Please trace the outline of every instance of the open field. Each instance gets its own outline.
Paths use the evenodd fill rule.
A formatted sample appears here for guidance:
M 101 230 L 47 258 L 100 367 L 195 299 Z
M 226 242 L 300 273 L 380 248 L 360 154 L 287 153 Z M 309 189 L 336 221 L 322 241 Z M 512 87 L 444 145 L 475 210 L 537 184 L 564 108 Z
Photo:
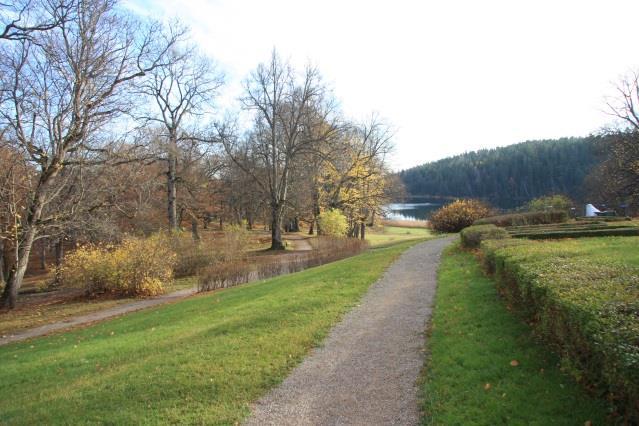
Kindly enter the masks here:
M 392 226 L 382 226 L 384 227 L 367 230 L 366 238 L 372 247 L 374 247 L 388 244 L 434 237 L 434 234 L 428 229 L 420 227 L 412 228 Z
M 373 250 L 358 256 L 298 273 L 187 299 L 176 303 L 136 313 L 79 330 L 1 347 L 0 354 L 3 364 L 0 375 L 0 423 L 24 424 L 109 422 L 122 424 L 141 423 L 187 423 L 232 424 L 248 414 L 248 404 L 280 381 L 355 303 L 391 262 L 414 242 L 408 242 Z
M 449 249 L 443 257 L 439 272 L 439 282 L 429 342 L 430 359 L 427 363 L 423 390 L 425 417 L 423 423 L 437 425 L 494 425 L 499 424 L 582 425 L 591 420 L 595 425 L 604 423 L 606 412 L 603 402 L 591 398 L 568 376 L 560 372 L 557 359 L 534 339 L 528 326 L 509 311 L 498 295 L 494 282 L 483 274 L 478 262 L 472 254 L 460 250 L 455 246 Z
M 408 228 L 428 228 L 428 220 L 397 220 L 385 219 L 381 221 L 382 225 L 387 226 L 399 227 Z

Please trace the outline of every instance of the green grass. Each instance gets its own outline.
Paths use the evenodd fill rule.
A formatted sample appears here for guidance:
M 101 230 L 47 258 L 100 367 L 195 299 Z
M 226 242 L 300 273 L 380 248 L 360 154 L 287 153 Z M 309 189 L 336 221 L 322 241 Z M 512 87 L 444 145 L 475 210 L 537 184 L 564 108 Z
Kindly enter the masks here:
M 483 274 L 474 256 L 460 250 L 456 244 L 445 252 L 439 272 L 439 281 L 429 343 L 430 358 L 426 365 L 423 392 L 425 416 L 423 424 L 448 425 L 495 425 L 499 424 L 582 425 L 589 420 L 596 424 L 604 423 L 606 411 L 601 401 L 592 399 L 569 377 L 558 370 L 558 359 L 532 338 L 529 327 L 512 314 L 498 295 L 494 283 Z M 518 366 L 511 366 L 511 361 L 517 361 Z
M 136 313 L 71 332 L 0 347 L 0 424 L 67 424 L 100 423 L 119 424 L 162 423 L 235 424 L 249 412 L 249 404 L 281 381 L 294 366 L 299 363 L 312 347 L 320 343 L 332 326 L 353 306 L 393 260 L 413 243 L 409 242 L 367 252 L 358 256 L 291 275 L 191 298 L 177 303 Z
M 398 242 L 429 238 L 434 236 L 430 230 L 425 228 L 411 228 L 391 226 L 384 226 L 381 231 L 375 230 L 371 230 L 367 232 L 366 237 L 372 247 L 380 246 Z

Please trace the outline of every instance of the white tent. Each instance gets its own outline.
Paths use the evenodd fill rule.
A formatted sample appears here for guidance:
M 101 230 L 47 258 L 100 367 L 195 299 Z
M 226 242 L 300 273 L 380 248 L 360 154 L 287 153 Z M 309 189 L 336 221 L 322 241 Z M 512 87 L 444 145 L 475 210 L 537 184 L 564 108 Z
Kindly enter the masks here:
M 598 215 L 596 213 L 600 212 L 600 210 L 595 207 L 595 206 L 591 204 L 587 204 L 585 208 L 585 216 L 588 217 L 594 217 Z

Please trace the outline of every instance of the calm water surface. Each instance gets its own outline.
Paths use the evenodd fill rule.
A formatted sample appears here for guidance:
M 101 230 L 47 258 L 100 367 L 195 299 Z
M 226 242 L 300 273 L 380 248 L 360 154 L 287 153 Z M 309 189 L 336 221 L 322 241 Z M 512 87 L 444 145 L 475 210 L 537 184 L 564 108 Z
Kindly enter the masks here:
M 443 204 L 427 202 L 421 202 L 419 203 L 393 203 L 385 206 L 386 216 L 392 220 L 427 220 L 432 212 L 436 210 L 442 206 Z

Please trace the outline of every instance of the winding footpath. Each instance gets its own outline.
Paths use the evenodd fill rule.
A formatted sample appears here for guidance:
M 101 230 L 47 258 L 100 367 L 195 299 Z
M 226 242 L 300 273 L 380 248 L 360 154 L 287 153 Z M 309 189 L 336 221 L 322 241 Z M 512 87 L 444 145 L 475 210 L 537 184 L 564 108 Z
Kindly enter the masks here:
M 321 348 L 316 349 L 291 374 L 284 382 L 255 404 L 246 425 L 413 425 L 419 424 L 418 380 L 424 360 L 425 329 L 430 317 L 436 286 L 436 273 L 442 251 L 453 239 L 447 238 L 428 241 L 417 245 L 406 251 L 371 288 L 358 305 L 333 329 Z
M 0 337 L 0 346 L 15 342 L 38 337 L 65 330 L 78 326 L 82 326 L 109 319 L 129 313 L 148 308 L 175 301 L 197 294 L 198 290 L 195 288 L 185 289 L 151 298 L 135 301 L 114 307 L 93 312 L 83 315 L 71 317 L 63 320 L 28 329 L 15 332 Z

